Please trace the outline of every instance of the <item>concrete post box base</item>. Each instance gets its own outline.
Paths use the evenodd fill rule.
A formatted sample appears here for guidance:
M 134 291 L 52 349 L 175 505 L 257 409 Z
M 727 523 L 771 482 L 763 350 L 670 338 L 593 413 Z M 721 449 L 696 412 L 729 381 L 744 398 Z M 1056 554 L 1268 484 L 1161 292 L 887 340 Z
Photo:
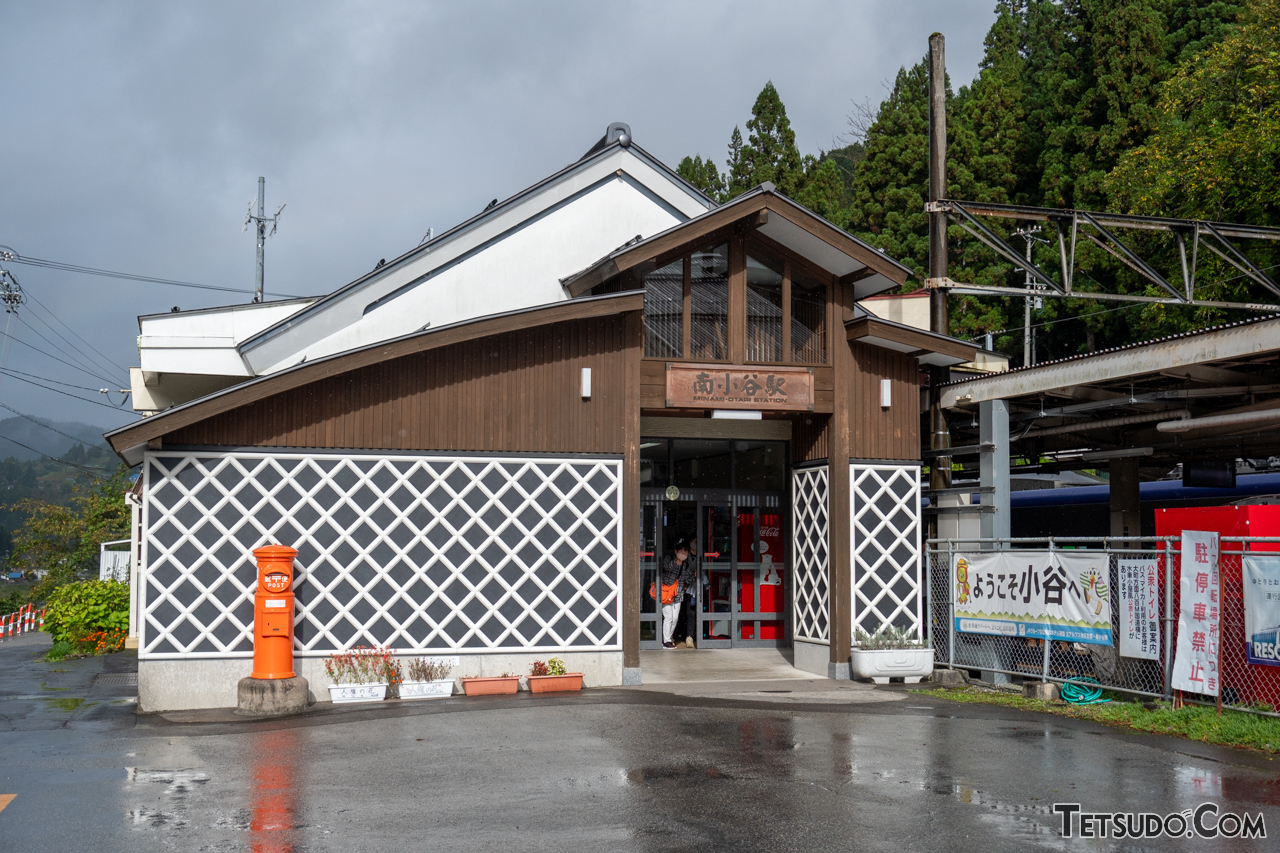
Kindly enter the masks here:
M 930 680 L 932 684 L 947 687 L 962 687 L 966 685 L 966 679 L 964 674 L 957 670 L 945 669 L 935 669 Z
M 257 679 L 249 677 L 242 678 L 238 683 L 238 700 L 236 713 L 248 716 L 274 716 L 297 713 L 307 710 L 310 704 L 309 687 L 307 680 L 299 675 L 292 678 L 280 679 Z

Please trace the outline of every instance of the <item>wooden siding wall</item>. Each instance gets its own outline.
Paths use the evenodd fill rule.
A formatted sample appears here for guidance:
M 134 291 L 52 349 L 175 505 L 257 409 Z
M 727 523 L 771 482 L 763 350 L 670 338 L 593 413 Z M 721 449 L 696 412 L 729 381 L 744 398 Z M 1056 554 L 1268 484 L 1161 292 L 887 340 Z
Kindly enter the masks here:
M 621 452 L 625 451 L 627 328 L 624 315 L 558 323 L 414 354 L 318 381 L 218 415 L 165 436 L 164 444 L 405 450 L 531 452 Z M 592 398 L 584 401 L 580 395 L 580 368 L 592 367 Z
M 850 454 L 853 458 L 911 460 L 918 459 L 920 454 L 919 370 L 916 358 L 877 347 L 855 343 L 851 345 L 853 353 L 853 371 L 849 403 L 850 437 Z M 887 410 L 880 407 L 880 381 L 883 377 L 891 380 L 891 405 Z
M 828 459 L 828 426 L 831 416 L 815 414 L 809 415 L 801 414 L 793 417 L 792 460 L 794 464 Z

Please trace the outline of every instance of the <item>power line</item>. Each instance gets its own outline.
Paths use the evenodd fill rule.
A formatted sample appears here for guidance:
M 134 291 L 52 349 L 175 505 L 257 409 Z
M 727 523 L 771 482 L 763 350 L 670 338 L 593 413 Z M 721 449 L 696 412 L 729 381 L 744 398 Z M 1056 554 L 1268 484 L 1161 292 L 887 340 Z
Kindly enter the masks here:
M 3 439 L 26 449 L 40 456 L 55 462 L 77 469 L 95 476 L 102 477 L 102 472 L 106 469 L 98 468 L 91 468 L 79 465 L 60 458 L 51 456 L 33 448 L 8 436 L 0 435 Z
M 210 285 L 178 280 L 174 280 L 108 270 L 20 255 L 10 248 L 0 254 L 0 258 L 13 262 L 35 267 L 149 283 L 222 292 L 255 294 L 255 290 Z M 274 292 L 270 295 L 290 298 L 299 298 L 295 295 Z
M 78 355 L 84 359 L 83 364 L 96 369 L 104 369 L 108 372 L 113 372 L 117 369 L 126 370 L 116 365 L 105 366 L 82 350 L 64 336 L 37 312 L 31 310 L 30 315 L 39 321 L 75 351 Z M 67 352 L 67 356 L 75 358 L 71 353 Z
M 76 357 L 67 352 L 45 336 L 19 315 L 18 321 L 57 351 L 76 361 L 80 361 Z M 112 384 L 116 384 L 119 380 L 108 377 L 99 372 L 94 372 L 98 369 L 81 361 L 79 365 L 82 371 L 97 378 Z M 63 362 L 69 365 L 70 362 Z
M 93 393 L 100 393 L 100 389 L 95 387 L 81 386 L 52 379 L 35 374 L 32 374 L 10 368 L 0 367 L 0 374 L 6 375 L 15 374 L 41 380 L 66 387 L 89 391 Z
M 80 340 L 108 363 L 119 369 L 127 371 L 127 368 L 114 361 L 92 345 L 89 341 L 79 334 L 73 329 L 55 313 L 46 306 L 32 294 L 28 293 L 27 295 L 43 310 L 56 320 L 73 335 Z
M 37 382 L 17 376 L 11 375 L 6 372 L 9 378 L 39 387 L 85 402 L 105 407 L 117 412 L 121 411 L 122 406 L 118 406 L 107 403 L 103 403 L 98 400 L 87 398 L 44 385 L 41 383 Z
M 0 335 L 4 335 L 8 339 L 29 348 L 46 357 L 70 367 L 80 372 L 85 373 L 96 379 L 101 379 L 101 377 L 86 370 L 82 367 L 59 358 L 18 338 L 14 335 L 7 331 L 0 331 Z M 114 383 L 114 380 L 107 381 Z

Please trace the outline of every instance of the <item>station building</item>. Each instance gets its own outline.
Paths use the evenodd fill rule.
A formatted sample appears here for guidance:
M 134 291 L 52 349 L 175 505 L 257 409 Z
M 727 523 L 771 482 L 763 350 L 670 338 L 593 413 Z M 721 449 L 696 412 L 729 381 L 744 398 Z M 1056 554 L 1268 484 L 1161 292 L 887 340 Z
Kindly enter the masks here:
M 644 649 L 660 647 L 659 609 L 648 591 L 675 536 L 697 541 L 696 638 L 699 649 L 788 645 L 798 669 L 846 678 L 855 633 L 895 625 L 924 636 L 919 437 L 921 369 L 973 361 L 974 345 L 873 316 L 858 301 L 905 285 L 910 270 L 765 185 L 718 206 L 633 142 L 628 127 L 616 123 L 588 153 L 563 170 L 324 297 L 140 317 L 141 366 L 134 371 L 135 405 L 150 416 L 107 435 L 117 454 L 142 468 L 138 579 L 139 699 L 144 710 L 231 706 L 251 656 L 255 572 L 251 550 L 271 542 L 295 547 L 296 649 L 301 674 L 322 692 L 324 656 L 359 645 L 394 647 L 397 653 L 457 656 L 456 676 L 527 672 L 531 660 L 558 654 L 592 686 L 642 683 Z

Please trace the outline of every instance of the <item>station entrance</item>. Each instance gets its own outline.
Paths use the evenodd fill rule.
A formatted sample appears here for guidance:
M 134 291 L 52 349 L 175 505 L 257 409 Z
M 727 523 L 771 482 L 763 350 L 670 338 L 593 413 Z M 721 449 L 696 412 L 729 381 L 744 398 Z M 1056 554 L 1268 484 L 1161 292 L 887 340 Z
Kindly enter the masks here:
M 675 637 L 691 637 L 700 649 L 790 646 L 789 514 L 787 441 L 658 438 L 642 440 L 641 482 L 640 629 L 641 649 L 661 649 L 661 608 L 657 598 L 661 566 L 678 537 L 687 537 L 695 543 L 693 552 L 697 581 L 682 602 Z

